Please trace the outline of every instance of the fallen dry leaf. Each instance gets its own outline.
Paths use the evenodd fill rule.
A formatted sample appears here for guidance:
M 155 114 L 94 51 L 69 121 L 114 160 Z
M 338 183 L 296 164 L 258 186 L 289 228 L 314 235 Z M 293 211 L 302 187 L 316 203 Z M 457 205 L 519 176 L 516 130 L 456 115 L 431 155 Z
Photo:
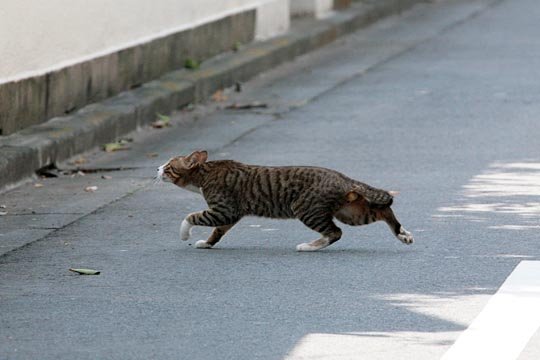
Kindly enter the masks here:
M 190 103 L 188 104 L 182 108 L 182 111 L 189 112 L 194 111 L 195 109 L 195 105 L 192 103 Z
M 100 271 L 95 270 L 91 269 L 77 268 L 70 268 L 69 271 L 77 273 L 83 275 L 99 275 L 100 273 Z
M 39 177 L 42 178 L 57 178 L 58 176 L 57 174 L 51 171 L 47 170 L 46 170 L 41 169 L 36 172 Z
M 76 165 L 79 165 L 84 164 L 88 161 L 83 157 L 78 157 L 80 158 L 75 159 L 72 163 Z
M 152 127 L 158 129 L 164 128 L 169 126 L 168 123 L 164 122 L 161 120 L 157 120 L 151 124 Z
M 223 102 L 227 100 L 227 96 L 224 93 L 224 91 L 220 89 L 221 90 L 216 91 L 211 97 L 211 101 L 212 100 L 216 102 Z
M 159 119 L 151 123 L 151 126 L 154 128 L 162 128 L 170 126 L 170 118 L 169 116 L 158 113 L 156 114 Z
M 123 150 L 128 150 L 130 149 L 126 144 L 125 142 L 114 142 L 116 143 L 111 143 L 105 144 L 103 148 L 105 152 L 113 152 Z
M 84 189 L 87 192 L 93 192 L 97 191 L 98 187 L 96 186 L 89 186 Z
M 169 126 L 169 123 L 167 123 L 161 120 L 156 120 L 158 121 L 155 121 L 151 124 L 154 129 L 163 129 L 165 127 Z
M 244 104 L 234 103 L 226 107 L 226 109 L 235 110 L 244 110 L 258 108 L 266 108 L 269 106 L 265 103 L 259 102 L 252 102 Z
M 242 92 L 242 84 L 239 82 L 235 82 L 235 92 Z

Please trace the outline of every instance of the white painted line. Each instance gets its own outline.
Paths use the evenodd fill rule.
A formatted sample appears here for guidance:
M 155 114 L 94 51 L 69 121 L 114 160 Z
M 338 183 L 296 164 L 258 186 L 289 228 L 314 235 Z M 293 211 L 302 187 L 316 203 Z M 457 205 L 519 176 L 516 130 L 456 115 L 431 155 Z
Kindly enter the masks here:
M 463 332 L 455 343 L 445 354 L 441 360 L 464 360 L 473 359 L 508 360 L 517 359 L 531 338 L 540 326 L 540 261 L 522 261 L 518 265 L 468 328 Z

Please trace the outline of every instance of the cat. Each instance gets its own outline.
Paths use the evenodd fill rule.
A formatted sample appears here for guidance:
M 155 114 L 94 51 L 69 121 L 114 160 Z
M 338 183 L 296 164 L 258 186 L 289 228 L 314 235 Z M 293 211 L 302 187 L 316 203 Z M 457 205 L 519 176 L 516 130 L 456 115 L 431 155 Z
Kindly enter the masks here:
M 334 218 L 348 225 L 363 225 L 381 220 L 386 222 L 396 237 L 405 244 L 413 244 L 413 235 L 402 227 L 390 207 L 393 201 L 393 195 L 389 192 L 375 188 L 350 178 L 336 171 L 319 167 L 294 166 L 272 167 L 247 165 L 231 160 L 207 161 L 209 154 L 205 151 L 196 151 L 187 156 L 177 156 L 158 168 L 158 179 L 203 195 L 210 209 L 189 214 L 181 223 L 180 234 L 182 240 L 188 240 L 193 226 L 209 226 L 215 228 L 209 238 L 195 242 L 197 248 L 212 248 L 242 217 L 250 215 L 282 219 L 296 218 L 313 230 L 321 234 L 320 238 L 309 243 L 302 243 L 297 246 L 297 251 L 314 251 L 322 249 L 339 240 L 343 231 L 333 222 Z

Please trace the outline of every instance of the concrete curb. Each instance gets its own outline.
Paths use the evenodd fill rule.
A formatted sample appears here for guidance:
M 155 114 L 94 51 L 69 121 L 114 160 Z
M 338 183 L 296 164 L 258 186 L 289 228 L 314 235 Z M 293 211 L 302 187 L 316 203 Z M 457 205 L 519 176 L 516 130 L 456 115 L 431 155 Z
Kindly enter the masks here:
M 190 103 L 205 100 L 218 89 L 231 86 L 237 81 L 244 81 L 262 72 L 331 42 L 340 36 L 354 31 L 368 25 L 381 18 L 405 10 L 421 0 L 378 0 L 371 3 L 354 4 L 349 10 L 337 13 L 329 18 L 322 20 L 302 21 L 287 34 L 267 41 L 248 45 L 237 52 L 221 55 L 204 63 L 198 71 L 179 70 L 169 73 L 157 80 L 147 83 L 136 89 L 127 91 L 98 103 L 86 106 L 72 115 L 54 118 L 45 123 L 25 129 L 12 135 L 0 138 L 0 191 L 14 186 L 19 182 L 33 175 L 38 169 L 67 159 L 75 155 L 112 141 L 123 135 L 155 120 L 157 112 L 167 114 Z

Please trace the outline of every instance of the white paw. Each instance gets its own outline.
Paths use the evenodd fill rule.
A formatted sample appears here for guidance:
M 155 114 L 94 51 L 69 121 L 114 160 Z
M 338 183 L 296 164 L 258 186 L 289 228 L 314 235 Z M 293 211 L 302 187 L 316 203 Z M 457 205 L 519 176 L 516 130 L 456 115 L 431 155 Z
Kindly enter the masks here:
M 414 239 L 411 233 L 406 230 L 402 227 L 400 228 L 400 232 L 397 236 L 398 239 L 402 242 L 406 244 L 412 244 L 414 241 Z
M 184 219 L 181 224 L 180 229 L 180 238 L 185 241 L 189 239 L 190 238 L 193 225 L 192 225 L 185 219 Z
M 212 248 L 212 245 L 208 244 L 205 240 L 200 240 L 196 242 L 194 246 L 196 247 L 194 248 L 204 249 L 208 249 Z
M 319 246 L 315 246 L 311 245 L 308 243 L 302 243 L 298 245 L 297 244 L 296 250 L 300 252 L 316 251 L 322 248 Z

